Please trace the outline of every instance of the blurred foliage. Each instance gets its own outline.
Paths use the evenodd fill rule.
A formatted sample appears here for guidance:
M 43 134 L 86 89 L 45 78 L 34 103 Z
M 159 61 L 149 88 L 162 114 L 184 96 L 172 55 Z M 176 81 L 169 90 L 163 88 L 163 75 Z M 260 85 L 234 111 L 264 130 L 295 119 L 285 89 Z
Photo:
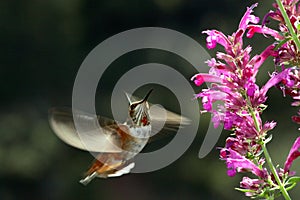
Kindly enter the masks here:
M 82 61 L 93 48 L 108 37 L 131 28 L 150 26 L 163 27 L 179 31 L 192 37 L 201 44 L 205 46 L 205 36 L 200 33 L 204 30 L 215 28 L 230 34 L 235 30 L 246 8 L 256 1 L 230 0 L 143 0 L 110 0 L 103 1 L 97 0 L 1 0 L 0 5 L 0 42 L 2 47 L 0 63 L 1 106 L 0 119 L 0 199 L 8 200 L 21 199 L 169 199 L 244 199 L 243 195 L 233 189 L 239 185 L 240 175 L 233 178 L 227 177 L 225 164 L 218 159 L 218 152 L 214 149 L 205 159 L 199 159 L 197 155 L 207 129 L 209 117 L 205 116 L 201 118 L 199 133 L 193 144 L 183 156 L 168 167 L 154 172 L 142 174 L 131 174 L 120 178 L 104 180 L 97 179 L 86 187 L 77 183 L 93 158 L 89 153 L 80 151 L 66 145 L 55 136 L 48 125 L 48 109 L 53 106 L 70 106 L 73 82 Z M 146 52 L 137 51 L 119 58 L 105 73 L 103 80 L 106 88 L 96 96 L 98 110 L 106 115 L 111 116 L 109 106 L 111 91 L 118 78 L 131 67 L 148 62 L 157 62 L 173 66 L 188 78 L 195 73 L 185 61 L 176 59 L 170 54 L 164 52 L 147 50 Z M 265 120 L 275 120 L 279 122 L 278 127 L 273 132 L 273 140 L 269 146 L 275 163 L 283 164 L 289 149 L 298 133 L 296 125 L 290 122 L 290 116 L 297 111 L 290 107 L 288 98 L 283 98 L 280 92 L 274 89 L 270 91 L 269 106 L 264 116 Z M 167 108 L 178 112 L 178 106 L 173 97 L 166 98 L 167 92 L 152 98 L 156 103 L 164 102 Z M 259 36 L 254 36 L 254 54 L 261 51 L 272 41 Z M 271 9 L 271 0 L 261 1 L 255 13 L 262 18 L 264 14 Z M 262 85 L 266 80 L 268 71 L 274 70 L 270 59 L 259 75 L 259 81 Z M 224 132 L 217 145 L 222 147 L 228 133 Z M 300 196 L 296 188 L 291 195 Z M 298 162 L 292 167 L 299 171 Z M 201 88 L 194 87 L 196 93 Z M 116 67 L 123 65 L 122 69 Z M 216 51 L 210 51 L 211 55 Z

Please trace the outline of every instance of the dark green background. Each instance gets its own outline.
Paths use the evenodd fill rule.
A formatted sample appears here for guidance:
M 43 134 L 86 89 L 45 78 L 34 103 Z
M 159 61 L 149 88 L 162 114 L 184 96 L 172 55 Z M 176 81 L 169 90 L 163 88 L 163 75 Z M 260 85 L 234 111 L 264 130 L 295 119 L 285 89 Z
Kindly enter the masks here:
M 1 46 L 0 71 L 0 199 L 8 200 L 15 199 L 177 199 L 245 199 L 244 195 L 233 189 L 239 186 L 240 175 L 233 178 L 227 177 L 225 164 L 218 159 L 218 152 L 215 148 L 205 159 L 198 159 L 198 153 L 205 134 L 209 117 L 203 115 L 197 137 L 185 154 L 170 166 L 154 172 L 142 174 L 132 174 L 117 178 L 105 180 L 97 179 L 84 188 L 78 181 L 93 159 L 89 153 L 80 151 L 66 145 L 57 138 L 51 130 L 48 123 L 48 108 L 55 106 L 70 106 L 73 82 L 82 61 L 93 48 L 108 37 L 129 29 L 149 26 L 169 28 L 183 33 L 193 38 L 201 44 L 205 46 L 205 36 L 200 33 L 204 30 L 214 28 L 221 30 L 227 35 L 235 31 L 244 12 L 255 1 L 232 0 L 111 0 L 1 0 L 0 5 L 0 42 Z M 110 117 L 110 95 L 114 85 L 121 75 L 134 66 L 149 62 L 165 63 L 173 66 L 188 78 L 195 73 L 187 63 L 166 52 L 154 50 L 147 50 L 133 52 L 118 59 L 112 64 L 101 80 L 106 89 L 96 96 L 97 111 Z M 264 120 L 276 120 L 279 124 L 273 132 L 273 139 L 269 146 L 274 163 L 282 165 L 290 147 L 298 134 L 296 125 L 290 122 L 290 118 L 297 110 L 289 106 L 291 101 L 289 97 L 283 98 L 280 91 L 272 89 L 267 103 L 269 106 L 263 115 Z M 179 111 L 178 104 L 171 92 L 163 88 L 152 86 L 157 88 L 150 100 L 161 104 L 174 111 Z M 256 35 L 253 40 L 247 40 L 246 43 L 252 42 L 254 47 L 253 54 L 261 51 L 273 40 Z M 263 0 L 255 10 L 255 14 L 262 18 L 267 11 L 271 9 L 272 0 Z M 268 79 L 268 71 L 272 72 L 274 68 L 270 59 L 263 67 L 259 75 L 259 83 L 263 84 Z M 216 146 L 223 146 L 228 133 L 224 131 Z M 291 194 L 295 199 L 300 195 L 298 186 Z M 299 160 L 292 167 L 299 171 Z M 149 86 L 139 91 L 142 96 Z M 200 88 L 195 87 L 195 94 Z M 185 98 L 192 98 L 192 94 Z M 211 55 L 216 51 L 210 51 Z M 120 71 L 120 66 L 124 66 Z

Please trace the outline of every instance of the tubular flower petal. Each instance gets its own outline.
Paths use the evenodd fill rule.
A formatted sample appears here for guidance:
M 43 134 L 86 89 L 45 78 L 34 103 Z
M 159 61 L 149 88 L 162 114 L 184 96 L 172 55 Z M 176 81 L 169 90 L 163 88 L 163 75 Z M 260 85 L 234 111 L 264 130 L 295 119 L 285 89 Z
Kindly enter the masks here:
M 244 194 L 250 197 L 255 196 L 261 193 L 263 188 L 265 185 L 264 180 L 258 179 L 252 179 L 248 177 L 243 177 L 242 181 L 240 183 L 240 187 L 246 189 L 250 190 Z
M 195 82 L 194 83 L 198 86 L 202 85 L 205 82 L 210 82 L 221 83 L 222 81 L 222 79 L 220 77 L 213 75 L 201 73 L 195 75 L 190 79 Z
M 227 48 L 230 46 L 230 42 L 227 38 L 223 33 L 216 30 L 206 30 L 208 31 L 204 31 L 201 33 L 205 33 L 209 36 L 206 39 L 207 44 L 207 48 L 210 49 L 211 49 L 215 48 L 217 43 L 218 43 Z
M 291 149 L 290 150 L 289 154 L 285 163 L 284 170 L 284 172 L 288 172 L 294 160 L 300 156 L 300 137 L 298 137 L 294 143 Z
M 226 161 L 226 162 L 228 170 L 227 172 L 228 176 L 235 176 L 236 172 L 251 172 L 257 176 L 261 178 L 265 178 L 266 177 L 266 173 L 265 171 L 258 168 L 253 162 L 241 155 L 235 151 L 231 149 L 224 149 L 226 148 L 222 149 L 220 153 L 221 159 L 227 160 Z
M 257 7 L 258 3 L 254 4 L 249 8 L 248 6 L 247 10 L 241 20 L 239 26 L 240 29 L 246 30 L 247 26 L 249 23 L 250 22 L 255 23 L 253 24 L 257 24 L 259 22 L 259 18 L 253 15 L 250 14 L 252 13 L 254 8 Z
M 246 35 L 248 38 L 252 38 L 255 33 L 260 33 L 265 35 L 269 35 L 273 37 L 275 38 L 273 39 L 279 40 L 283 40 L 284 38 L 279 32 L 270 28 L 264 26 L 258 25 L 248 25 L 247 27 L 248 31 Z
M 282 72 L 272 76 L 269 80 L 262 88 L 260 92 L 261 92 L 261 95 L 266 95 L 266 94 L 270 88 L 276 85 L 286 78 L 289 72 L 289 69 L 287 69 L 283 71 Z

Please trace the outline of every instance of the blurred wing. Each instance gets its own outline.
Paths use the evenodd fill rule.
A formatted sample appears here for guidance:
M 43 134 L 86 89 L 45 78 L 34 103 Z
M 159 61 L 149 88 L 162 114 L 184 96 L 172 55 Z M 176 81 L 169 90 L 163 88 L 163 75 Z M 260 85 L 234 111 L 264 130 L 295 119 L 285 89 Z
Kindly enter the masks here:
M 177 133 L 178 129 L 188 125 L 191 124 L 191 120 L 187 118 L 177 114 L 170 111 L 168 111 L 163 108 L 159 106 L 153 105 L 150 110 L 150 117 L 152 126 L 151 127 L 151 132 L 152 137 L 148 141 L 151 142 L 164 137 L 174 135 Z
M 76 113 L 76 118 L 80 118 L 81 126 L 85 128 L 83 133 L 78 134 L 73 119 L 72 110 L 68 108 L 53 108 L 49 110 L 49 119 L 50 125 L 53 130 L 58 137 L 67 144 L 79 149 L 88 151 L 99 152 L 121 152 L 120 145 L 121 147 L 121 139 L 118 134 L 113 134 L 118 127 L 118 124 L 113 120 L 103 117 L 99 117 L 96 119 L 90 115 L 85 113 Z M 99 125 L 102 127 L 102 135 L 99 129 L 93 130 L 89 130 L 89 125 L 96 122 L 98 120 Z

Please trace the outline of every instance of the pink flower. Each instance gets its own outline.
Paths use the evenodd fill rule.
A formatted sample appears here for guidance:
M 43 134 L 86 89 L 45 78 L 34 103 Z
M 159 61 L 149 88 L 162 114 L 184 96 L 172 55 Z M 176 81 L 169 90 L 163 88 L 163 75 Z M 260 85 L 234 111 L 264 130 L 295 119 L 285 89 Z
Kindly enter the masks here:
M 277 173 L 271 174 L 263 167 L 265 160 L 262 154 L 264 152 L 271 170 L 274 172 L 264 145 L 269 142 L 271 137 L 268 137 L 267 133 L 276 126 L 276 122 L 267 122 L 263 123 L 261 119 L 261 114 L 266 107 L 264 104 L 267 99 L 267 93 L 270 88 L 275 86 L 281 89 L 285 95 L 290 95 L 294 98 L 293 106 L 300 106 L 300 70 L 296 67 L 284 69 L 280 72 L 273 73 L 269 80 L 260 88 L 256 83 L 256 79 L 258 71 L 267 58 L 273 57 L 275 64 L 282 65 L 285 63 L 299 65 L 299 53 L 289 34 L 288 30 L 285 26 L 282 16 L 279 10 L 275 12 L 270 12 L 267 16 L 280 21 L 280 31 L 274 30 L 265 26 L 266 18 L 264 20 L 262 26 L 256 25 L 260 19 L 252 14 L 257 3 L 248 8 L 241 20 L 238 29 L 232 34 L 228 36 L 217 30 L 209 30 L 202 32 L 207 34 L 207 48 L 212 49 L 218 44 L 223 45 L 225 52 L 217 52 L 216 57 L 206 61 L 210 69 L 208 74 L 199 73 L 192 77 L 192 81 L 198 86 L 206 82 L 212 83 L 210 87 L 195 95 L 196 98 L 201 98 L 204 110 L 200 112 L 208 112 L 212 113 L 212 121 L 216 129 L 222 122 L 224 125 L 224 129 L 231 131 L 231 135 L 227 138 L 225 147 L 220 150 L 220 158 L 226 162 L 228 176 L 235 176 L 237 172 L 250 172 L 260 179 L 253 179 L 244 177 L 240 184 L 241 191 L 245 192 L 246 196 L 268 198 L 278 190 L 276 183 L 281 184 L 278 180 L 282 179 L 283 184 L 288 178 L 285 172 L 289 172 L 292 163 L 296 158 L 300 156 L 300 136 L 296 141 L 292 148 L 286 161 L 284 169 L 278 168 Z M 261 53 L 257 55 L 251 56 L 252 46 L 243 47 L 243 38 L 245 34 L 250 39 L 256 32 L 264 35 L 273 37 L 276 42 L 270 45 Z M 294 23 L 300 16 L 300 7 L 296 9 L 295 5 L 298 0 L 282 0 L 287 9 L 291 22 Z M 291 117 L 294 121 L 300 124 L 300 109 L 298 115 Z M 213 106 L 216 101 L 221 101 L 223 105 Z M 292 172 L 287 174 L 292 177 Z
M 241 155 L 235 151 L 231 149 L 227 149 L 225 148 L 221 150 L 220 155 L 222 159 L 226 160 L 226 162 L 228 170 L 227 172 L 228 176 L 235 176 L 236 172 L 251 172 L 257 176 L 261 178 L 266 178 L 266 174 L 267 175 L 265 171 L 258 168 L 253 162 Z
M 264 180 L 258 179 L 252 179 L 248 177 L 243 177 L 242 181 L 240 183 L 240 187 L 246 189 L 250 190 L 244 194 L 250 197 L 260 194 L 263 190 L 262 189 L 264 188 L 265 184 Z
M 284 38 L 279 32 L 270 28 L 260 25 L 249 25 L 248 27 L 247 25 L 248 33 L 247 31 L 247 36 L 248 38 L 252 38 L 255 33 L 260 33 L 265 35 L 269 35 L 273 37 L 275 38 L 273 39 L 279 40 L 283 40 Z
M 259 18 L 253 15 L 250 14 L 252 13 L 254 8 L 257 7 L 258 3 L 254 4 L 250 7 L 251 8 L 247 7 L 247 10 L 241 20 L 239 26 L 240 29 L 245 30 L 246 30 L 247 26 L 249 23 L 250 22 L 256 24 L 259 22 Z
M 251 38 L 255 33 L 260 33 L 266 36 L 271 36 L 280 44 L 277 48 L 277 56 L 275 56 L 275 64 L 278 65 L 288 64 L 291 65 L 295 65 L 295 63 L 299 63 L 299 56 L 297 48 L 293 40 L 290 39 L 291 35 L 280 10 L 279 9 L 277 4 L 274 4 L 276 11 L 270 11 L 264 18 L 263 22 L 261 26 L 255 25 L 248 25 L 247 28 L 248 30 L 247 37 Z M 300 11 L 298 4 L 298 0 L 282 0 L 282 3 L 290 21 L 296 33 L 298 32 L 297 28 L 295 27 L 295 23 L 299 21 Z M 279 22 L 278 27 L 279 31 L 277 31 L 267 27 L 265 24 L 269 22 L 268 19 L 269 17 Z
M 212 104 L 217 101 L 219 100 L 223 100 L 226 96 L 226 94 L 224 92 L 211 90 L 203 90 L 203 92 L 196 95 L 196 99 L 197 98 L 201 97 L 202 99 L 203 108 L 207 111 L 209 112 L 213 112 L 212 108 Z
M 291 69 L 287 69 L 277 74 L 274 74 L 269 80 L 262 88 L 260 92 L 262 96 L 263 95 L 266 95 L 267 91 L 272 87 L 278 84 L 284 80 L 286 80 L 286 76 L 287 77 L 290 70 Z
M 191 79 L 193 82 L 194 80 L 195 85 L 199 86 L 203 84 L 205 82 L 210 82 L 221 83 L 222 81 L 222 79 L 220 77 L 213 75 L 201 73 L 194 75 Z
M 230 42 L 227 38 L 223 33 L 216 30 L 206 30 L 208 31 L 204 31 L 201 33 L 205 33 L 209 36 L 206 39 L 207 44 L 207 48 L 210 49 L 211 49 L 215 48 L 217 44 L 220 44 L 226 48 L 229 46 L 230 46 Z
M 298 111 L 297 115 L 292 116 L 292 119 L 295 123 L 300 124 L 300 111 Z
M 198 87 L 204 82 L 212 82 L 211 87 L 203 90 L 194 97 L 198 98 L 202 98 L 202 102 L 204 111 L 213 113 L 212 120 L 216 128 L 220 123 L 224 123 L 224 128 L 228 130 L 232 130 L 240 142 L 234 143 L 241 145 L 240 147 L 234 146 L 230 146 L 242 154 L 250 148 L 241 143 L 245 141 L 241 138 L 256 140 L 265 136 L 267 130 L 259 132 L 256 129 L 257 124 L 261 130 L 263 127 L 260 117 L 260 105 L 267 101 L 266 92 L 262 92 L 255 82 L 257 73 L 261 65 L 268 57 L 277 55 L 273 45 L 268 46 L 260 55 L 256 55 L 251 58 L 250 54 L 252 48 L 248 45 L 244 50 L 242 46 L 243 42 L 242 37 L 250 23 L 258 23 L 259 19 L 250 13 L 254 12 L 252 9 L 258 5 L 255 4 L 246 10 L 246 12 L 241 20 L 238 30 L 230 36 L 226 36 L 222 33 L 216 30 L 204 31 L 208 36 L 207 41 L 208 48 L 214 48 L 217 44 L 221 44 L 225 49 L 225 53 L 218 52 L 216 57 L 206 62 L 211 68 L 209 74 L 200 73 L 191 78 Z M 252 117 L 247 108 L 249 101 L 254 108 L 253 112 L 258 120 L 256 125 Z M 218 109 L 213 109 L 213 104 L 217 101 L 223 101 L 225 106 L 219 106 Z M 261 149 L 259 144 L 253 144 L 256 149 L 252 149 L 252 153 Z M 266 91 L 270 88 L 265 87 Z M 244 98 L 246 94 L 248 99 Z M 267 86 L 271 86 L 270 82 Z
M 275 125 L 276 127 L 276 122 L 272 121 L 273 122 L 266 122 L 263 126 L 261 130 L 261 134 L 263 134 L 273 129 L 274 129 Z
M 253 151 L 254 156 L 255 155 L 259 154 L 261 150 L 261 148 L 260 144 L 259 144 L 254 141 L 249 142 L 249 139 L 246 138 L 242 136 L 238 136 L 236 137 L 228 137 L 226 140 L 226 144 L 225 148 L 227 149 L 231 149 L 237 152 L 242 156 L 247 156 L 248 152 L 249 152 Z M 256 150 L 254 151 L 252 150 Z
M 290 150 L 289 154 L 285 163 L 284 170 L 284 172 L 289 172 L 291 166 L 294 160 L 300 156 L 300 150 L 299 152 L 300 146 L 300 137 L 298 137 L 294 143 L 291 149 Z

